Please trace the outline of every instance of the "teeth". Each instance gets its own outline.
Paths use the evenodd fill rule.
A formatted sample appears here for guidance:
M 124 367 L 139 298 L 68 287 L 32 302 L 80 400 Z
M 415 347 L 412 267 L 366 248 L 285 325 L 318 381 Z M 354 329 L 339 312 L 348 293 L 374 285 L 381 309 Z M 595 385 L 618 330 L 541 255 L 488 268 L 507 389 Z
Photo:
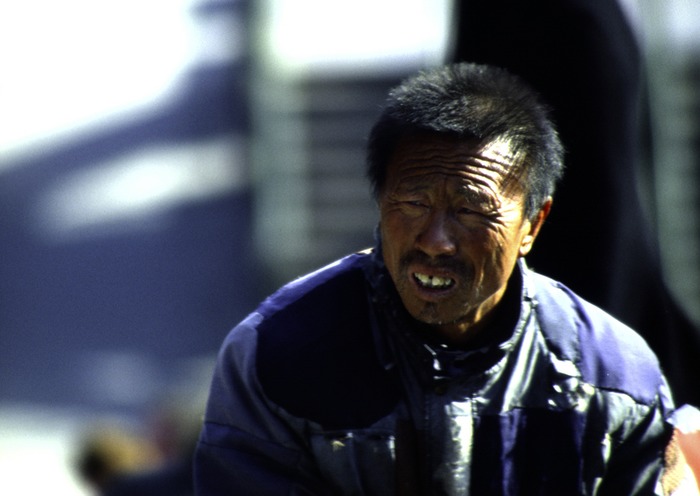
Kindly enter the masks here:
M 419 282 L 419 283 L 425 287 L 433 289 L 442 289 L 446 288 L 450 286 L 454 283 L 454 280 L 449 278 L 444 278 L 436 276 L 432 276 L 425 274 L 419 273 L 415 273 L 414 276 Z

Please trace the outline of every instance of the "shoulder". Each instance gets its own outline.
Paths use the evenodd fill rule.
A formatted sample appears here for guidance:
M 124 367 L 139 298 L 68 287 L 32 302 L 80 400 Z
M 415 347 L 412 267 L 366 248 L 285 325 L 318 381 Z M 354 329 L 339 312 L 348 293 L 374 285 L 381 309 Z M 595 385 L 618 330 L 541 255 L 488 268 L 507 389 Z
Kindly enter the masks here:
M 555 352 L 577 363 L 584 381 L 596 387 L 625 393 L 641 403 L 650 404 L 655 400 L 665 381 L 656 356 L 642 337 L 632 329 L 600 308 L 582 298 L 561 283 L 530 271 L 528 277 L 534 287 L 537 314 L 543 333 Z
M 323 425 L 335 427 L 370 423 L 385 414 L 393 405 L 393 377 L 378 362 L 374 338 L 372 312 L 363 267 L 370 261 L 367 254 L 354 254 L 286 285 L 261 304 L 245 329 L 249 347 L 251 339 L 255 340 L 254 363 L 255 373 L 266 397 L 293 415 L 313 420 Z
M 331 314 L 333 310 L 339 311 L 341 307 L 356 304 L 356 300 L 364 298 L 366 293 L 364 289 L 365 281 L 363 270 L 363 266 L 369 262 L 367 254 L 357 253 L 343 258 L 316 271 L 302 277 L 286 285 L 269 297 L 258 307 L 257 312 L 263 316 L 265 325 L 269 327 L 274 322 L 281 319 L 285 320 L 291 316 L 313 313 L 316 319 Z
M 277 383 L 272 377 L 283 374 L 304 375 L 304 380 L 319 381 L 314 376 L 330 367 L 333 363 L 343 359 L 344 351 L 352 347 L 369 348 L 369 304 L 362 264 L 365 260 L 363 255 L 352 255 L 287 285 L 265 301 L 257 311 L 263 317 L 257 327 L 258 353 L 258 365 L 262 379 Z
M 361 266 L 365 256 L 357 254 L 349 256 L 287 284 L 266 299 L 249 315 L 230 332 L 224 341 L 222 349 L 225 355 L 239 362 L 246 360 L 246 368 L 255 367 L 254 356 L 262 354 L 265 360 L 270 353 L 282 353 L 305 347 L 317 340 L 313 333 L 323 332 L 331 321 L 336 320 L 343 307 L 356 307 L 364 296 Z

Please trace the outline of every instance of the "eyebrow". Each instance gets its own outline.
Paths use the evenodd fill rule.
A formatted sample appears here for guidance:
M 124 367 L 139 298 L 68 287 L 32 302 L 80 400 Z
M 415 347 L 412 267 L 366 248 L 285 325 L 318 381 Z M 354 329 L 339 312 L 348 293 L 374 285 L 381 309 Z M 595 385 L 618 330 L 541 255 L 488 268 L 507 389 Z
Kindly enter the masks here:
M 398 181 L 397 186 L 397 191 L 405 193 L 421 193 L 430 189 L 430 185 L 425 183 L 421 178 L 408 177 L 410 178 L 404 178 Z
M 490 192 L 490 189 L 478 183 L 459 185 L 456 191 L 469 205 L 479 206 L 493 212 L 499 208 L 500 202 L 496 195 Z M 403 178 L 398 183 L 397 192 L 404 194 L 420 194 L 431 189 L 431 184 L 425 181 L 423 176 L 412 176 Z
M 487 207 L 490 210 L 494 210 L 498 209 L 500 202 L 497 196 L 488 190 L 468 185 L 463 185 L 458 188 L 459 193 L 469 204 L 483 206 Z

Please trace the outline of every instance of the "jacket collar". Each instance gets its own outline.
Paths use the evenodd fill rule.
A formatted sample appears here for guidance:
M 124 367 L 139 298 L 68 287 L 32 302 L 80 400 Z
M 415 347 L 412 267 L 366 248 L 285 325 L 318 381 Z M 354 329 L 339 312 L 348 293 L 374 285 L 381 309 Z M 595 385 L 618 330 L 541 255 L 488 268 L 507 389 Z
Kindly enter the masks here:
M 413 363 L 421 363 L 433 370 L 449 375 L 454 363 L 469 363 L 481 369 L 499 360 L 514 346 L 526 323 L 531 309 L 533 290 L 526 263 L 521 257 L 509 281 L 508 298 L 512 309 L 504 309 L 509 313 L 493 322 L 494 327 L 506 325 L 514 330 L 504 339 L 492 341 L 479 348 L 462 350 L 427 342 L 415 329 L 415 322 L 405 309 L 402 303 L 383 261 L 381 243 L 379 239 L 374 249 L 369 252 L 368 262 L 363 268 L 368 285 L 372 314 L 372 323 L 379 360 L 387 371 L 396 365 L 397 353 L 407 353 Z

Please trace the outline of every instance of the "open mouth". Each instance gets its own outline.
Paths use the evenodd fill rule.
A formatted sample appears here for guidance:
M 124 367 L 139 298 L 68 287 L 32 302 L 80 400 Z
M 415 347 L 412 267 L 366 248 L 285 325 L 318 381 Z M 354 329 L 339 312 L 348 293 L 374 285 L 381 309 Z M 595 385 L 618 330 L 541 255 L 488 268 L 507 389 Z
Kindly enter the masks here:
M 416 272 L 413 276 L 418 285 L 426 289 L 437 290 L 443 290 L 451 288 L 455 283 L 454 279 L 425 274 Z

